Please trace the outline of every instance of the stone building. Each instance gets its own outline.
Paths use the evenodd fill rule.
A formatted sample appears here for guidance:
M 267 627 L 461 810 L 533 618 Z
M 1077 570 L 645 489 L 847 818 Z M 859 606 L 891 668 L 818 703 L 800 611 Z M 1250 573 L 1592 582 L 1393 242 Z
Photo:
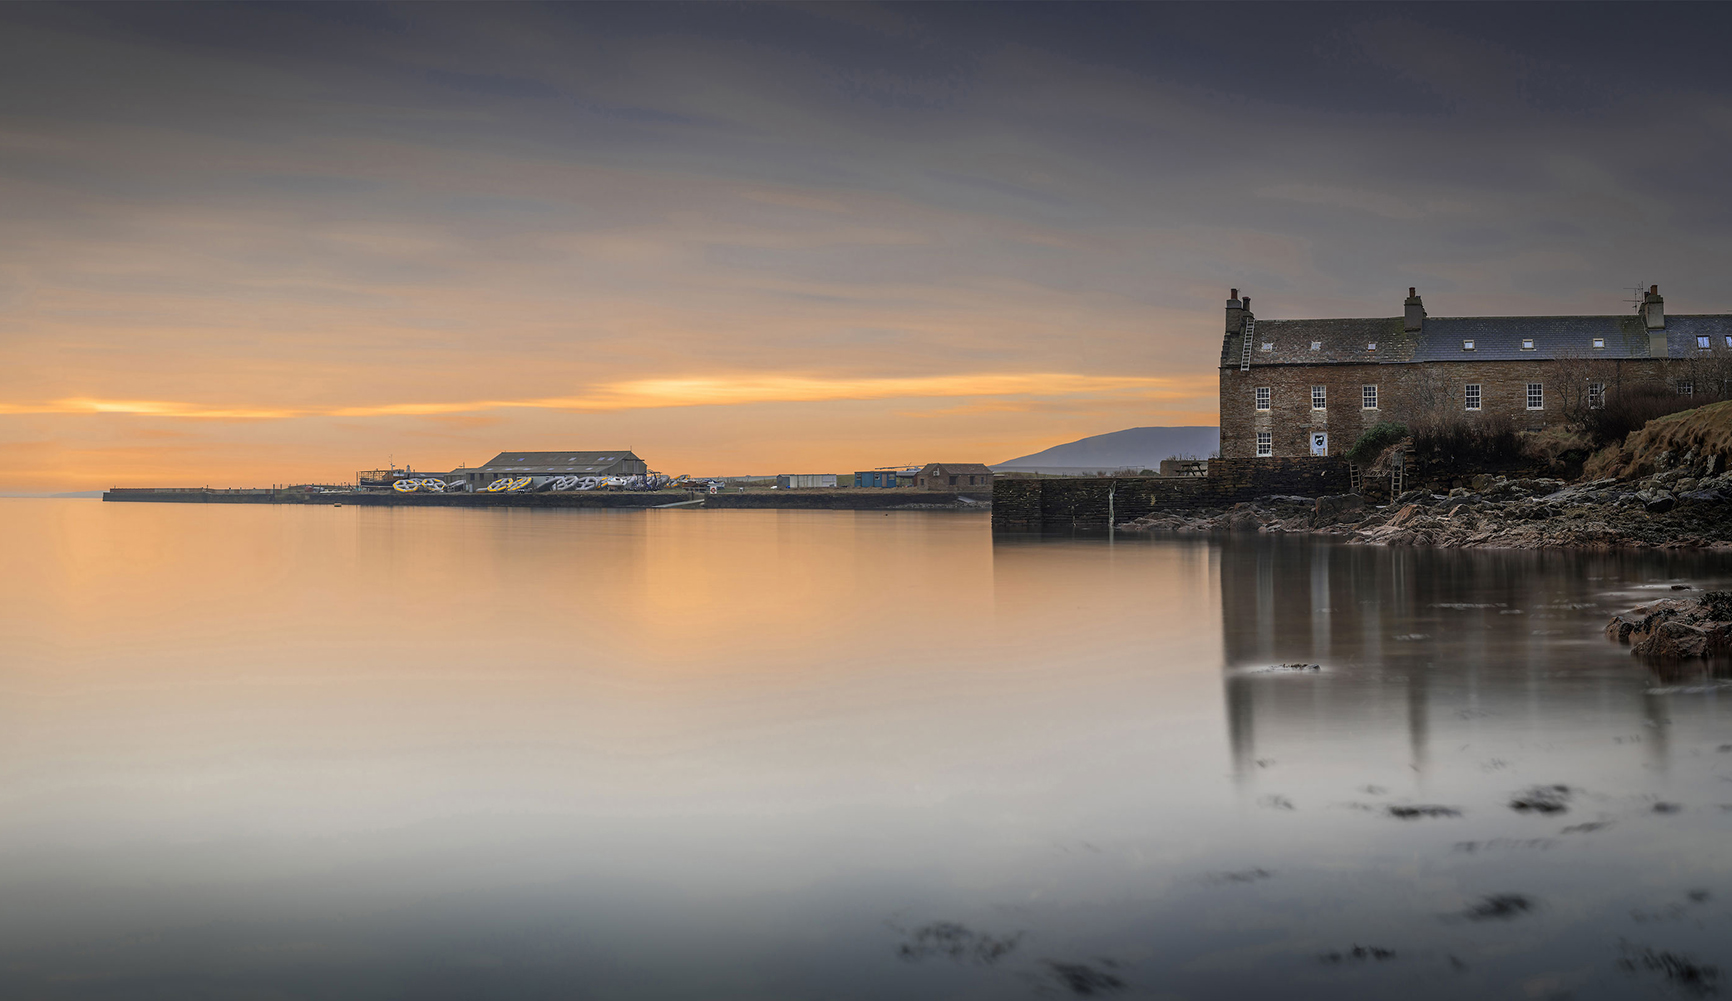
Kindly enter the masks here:
M 920 469 L 915 478 L 915 488 L 944 490 L 961 489 L 991 489 L 993 482 L 993 471 L 983 463 L 930 463 Z
M 1383 420 L 1407 424 L 1508 420 L 1516 430 L 1542 430 L 1585 408 L 1599 407 L 1623 386 L 1663 382 L 1678 392 L 1716 400 L 1732 393 L 1732 314 L 1666 316 L 1662 297 L 1654 285 L 1631 314 L 1593 316 L 1428 317 L 1415 289 L 1410 289 L 1402 315 L 1384 318 L 1258 320 L 1235 288 L 1228 299 L 1220 369 L 1221 457 L 1226 459 L 1342 454 L 1370 427 Z

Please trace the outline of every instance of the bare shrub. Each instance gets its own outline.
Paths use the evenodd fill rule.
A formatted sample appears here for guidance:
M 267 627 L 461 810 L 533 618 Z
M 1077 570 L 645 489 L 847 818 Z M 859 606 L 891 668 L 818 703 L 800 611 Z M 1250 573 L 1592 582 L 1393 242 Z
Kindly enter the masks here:
M 1602 407 L 1583 411 L 1581 426 L 1595 447 L 1619 444 L 1632 432 L 1640 429 L 1650 421 L 1663 416 L 1693 409 L 1701 404 L 1694 396 L 1680 395 L 1673 386 L 1658 382 L 1628 383 L 1614 392 L 1608 391 Z

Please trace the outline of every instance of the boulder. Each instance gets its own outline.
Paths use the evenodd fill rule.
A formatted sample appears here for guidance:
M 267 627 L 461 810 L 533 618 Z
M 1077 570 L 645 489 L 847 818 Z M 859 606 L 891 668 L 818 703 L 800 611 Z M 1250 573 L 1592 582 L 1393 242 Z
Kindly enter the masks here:
M 1315 502 L 1314 511 L 1316 522 L 1319 526 L 1330 524 L 1346 516 L 1364 511 L 1364 499 L 1358 495 L 1347 494 L 1318 497 Z
M 1663 513 L 1671 510 L 1676 504 L 1676 496 L 1666 489 L 1659 489 L 1649 493 L 1645 499 L 1640 492 L 1637 496 L 1643 499 L 1644 506 L 1648 511 L 1656 513 Z
M 1632 654 L 1655 660 L 1678 660 L 1706 657 L 1710 649 L 1710 632 L 1702 627 L 1694 626 L 1680 620 L 1672 619 L 1659 624 L 1648 637 L 1632 644 Z

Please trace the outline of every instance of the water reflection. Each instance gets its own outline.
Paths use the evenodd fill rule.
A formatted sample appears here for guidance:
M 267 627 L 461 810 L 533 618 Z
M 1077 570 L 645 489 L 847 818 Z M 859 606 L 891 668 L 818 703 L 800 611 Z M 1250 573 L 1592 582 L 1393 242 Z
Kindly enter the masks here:
M 1724 563 L 1708 556 L 1571 552 L 1474 552 L 1354 547 L 1291 539 L 1267 539 L 1223 547 L 1219 557 L 1227 719 L 1235 773 L 1241 780 L 1256 773 L 1255 761 L 1285 740 L 1314 738 L 1320 732 L 1352 734 L 1402 727 L 1410 769 L 1422 775 L 1430 761 L 1438 711 L 1458 722 L 1492 713 L 1549 717 L 1626 715 L 1648 735 L 1637 746 L 1651 768 L 1664 769 L 1670 757 L 1669 701 L 1661 692 L 1666 684 L 1728 677 L 1725 663 L 1644 668 L 1601 637 L 1598 627 L 1610 614 L 1635 602 L 1670 593 L 1673 584 L 1713 588 L 1725 582 Z M 1302 685 L 1267 667 L 1286 663 L 1320 664 L 1320 677 Z M 1442 739 L 1456 739 L 1447 724 Z
M 1666 981 L 1676 956 L 1725 965 L 1732 896 L 1732 739 L 1720 689 L 1696 667 L 1659 679 L 1599 637 L 1605 615 L 1681 578 L 1700 586 L 1725 579 L 1722 564 L 1679 554 L 1580 556 L 1354 549 L 1286 539 L 993 538 L 984 517 L 834 512 L 533 512 L 247 509 L 0 501 L 0 549 L 32 571 L 0 578 L 0 890 L 0 996 L 37 997 L 1132 997 L 1610 997 Z M 1302 661 L 1319 672 L 1264 672 Z

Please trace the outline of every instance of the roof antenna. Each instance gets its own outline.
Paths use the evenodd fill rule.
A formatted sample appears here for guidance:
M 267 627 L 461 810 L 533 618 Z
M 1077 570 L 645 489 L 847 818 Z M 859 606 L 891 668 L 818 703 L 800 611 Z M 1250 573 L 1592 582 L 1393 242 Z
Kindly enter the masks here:
M 1631 305 L 1636 312 L 1640 312 L 1645 300 L 1645 293 L 1647 285 L 1643 283 L 1639 283 L 1635 286 L 1631 287 L 1632 297 L 1624 300 L 1627 304 Z

